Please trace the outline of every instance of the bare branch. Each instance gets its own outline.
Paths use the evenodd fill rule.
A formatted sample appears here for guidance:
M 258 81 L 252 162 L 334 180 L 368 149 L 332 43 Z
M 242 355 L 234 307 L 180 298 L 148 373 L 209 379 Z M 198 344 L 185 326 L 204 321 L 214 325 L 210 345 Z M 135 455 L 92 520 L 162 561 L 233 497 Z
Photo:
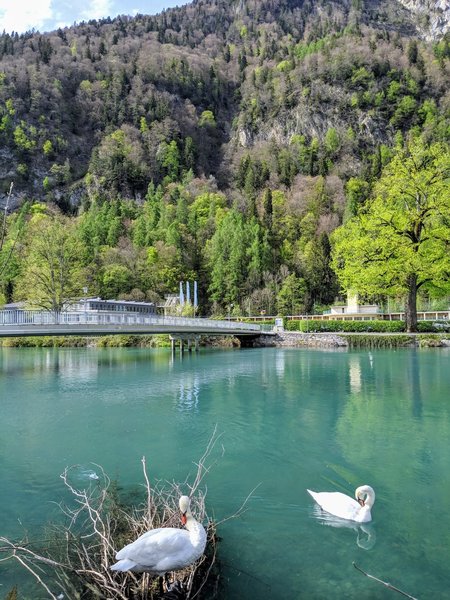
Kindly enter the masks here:
M 374 580 L 380 583 L 389 589 L 390 589 L 397 592 L 410 599 L 411 600 L 416 600 L 418 599 L 394 586 L 393 585 L 378 578 L 366 572 L 353 562 L 353 566 L 359 571 L 369 578 Z

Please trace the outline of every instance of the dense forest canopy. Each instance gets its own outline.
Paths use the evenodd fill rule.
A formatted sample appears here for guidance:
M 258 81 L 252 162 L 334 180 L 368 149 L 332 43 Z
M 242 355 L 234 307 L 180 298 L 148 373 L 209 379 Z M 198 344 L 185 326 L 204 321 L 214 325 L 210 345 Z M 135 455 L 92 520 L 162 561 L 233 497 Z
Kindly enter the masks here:
M 232 304 L 238 314 L 316 312 L 332 303 L 341 288 L 332 267 L 330 234 L 364 210 L 394 158 L 414 138 L 429 146 L 439 143 L 447 157 L 450 128 L 450 34 L 428 41 L 421 37 L 417 20 L 401 3 L 372 0 L 199 0 L 159 15 L 109 18 L 47 33 L 3 34 L 0 38 L 0 194 L 10 203 L 0 248 L 0 293 L 3 301 L 26 299 L 54 308 L 66 296 L 81 296 L 85 286 L 91 295 L 156 300 L 178 289 L 179 280 L 198 280 L 202 313 L 226 312 Z M 64 265 L 65 288 L 40 291 L 35 278 L 53 265 Z M 56 240 L 51 228 L 63 237 L 54 246 L 55 256 L 41 257 L 43 236 Z M 430 302 L 436 295 L 431 284 L 419 296 L 419 302 Z M 378 289 L 375 295 L 382 302 L 384 294 Z

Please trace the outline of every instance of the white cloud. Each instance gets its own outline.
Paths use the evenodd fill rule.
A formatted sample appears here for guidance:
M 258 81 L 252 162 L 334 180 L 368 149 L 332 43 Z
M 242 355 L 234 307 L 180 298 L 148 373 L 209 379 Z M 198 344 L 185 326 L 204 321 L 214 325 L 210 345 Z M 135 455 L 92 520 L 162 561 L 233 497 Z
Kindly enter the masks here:
M 14 31 L 20 33 L 33 29 L 42 30 L 45 21 L 52 19 L 53 15 L 52 6 L 52 0 L 23 0 L 0 0 L 0 33 L 4 30 L 8 33 Z
M 104 18 L 111 14 L 112 8 L 112 4 L 111 0 L 93 0 L 80 12 L 80 16 L 79 21 L 84 20 L 99 19 Z
M 119 14 L 133 14 L 149 12 L 151 14 L 155 14 L 164 8 L 185 4 L 187 0 L 147 0 L 141 4 L 141 8 L 133 8 L 141 2 L 133 0 L 0 0 L 0 33 L 4 30 L 8 33 L 14 32 L 21 33 L 34 29 L 41 32 L 54 30 L 60 27 L 70 26 L 76 22 L 86 21 L 105 18 L 109 16 L 114 17 Z M 145 9 L 142 4 L 146 5 Z

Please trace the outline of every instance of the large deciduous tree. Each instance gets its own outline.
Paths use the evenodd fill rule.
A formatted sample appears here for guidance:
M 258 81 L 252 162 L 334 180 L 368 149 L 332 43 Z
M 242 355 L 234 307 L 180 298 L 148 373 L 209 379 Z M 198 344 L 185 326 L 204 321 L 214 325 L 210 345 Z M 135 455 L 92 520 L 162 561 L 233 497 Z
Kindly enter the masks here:
M 405 297 L 405 312 L 406 328 L 408 332 L 417 331 L 417 296 L 419 289 L 426 289 L 431 294 L 437 295 L 448 292 L 450 285 L 450 159 L 449 146 L 443 143 L 425 144 L 420 138 L 411 141 L 403 148 L 399 149 L 390 164 L 385 167 L 373 195 L 359 211 L 357 215 L 335 231 L 333 237 L 333 264 L 343 288 L 371 295 L 382 294 Z
M 22 271 L 17 284 L 16 299 L 24 300 L 36 307 L 57 313 L 61 312 L 67 304 L 75 298 L 80 298 L 85 281 L 80 264 L 80 258 L 82 251 L 81 243 L 75 232 L 75 223 L 67 218 L 59 215 L 38 213 L 33 216 L 28 226 L 26 244 L 23 260 Z

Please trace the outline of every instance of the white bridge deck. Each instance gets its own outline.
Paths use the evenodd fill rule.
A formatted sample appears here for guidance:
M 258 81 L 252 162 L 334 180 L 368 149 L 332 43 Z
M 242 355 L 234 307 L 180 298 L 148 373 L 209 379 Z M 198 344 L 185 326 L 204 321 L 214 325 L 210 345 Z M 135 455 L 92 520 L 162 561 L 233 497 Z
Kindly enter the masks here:
M 230 335 L 245 336 L 261 334 L 263 329 L 261 325 L 230 321 L 199 318 L 167 317 L 145 314 L 135 314 L 127 312 L 66 312 L 56 313 L 41 311 L 4 310 L 0 312 L 0 337 L 49 336 L 91 336 L 125 334 L 168 334 L 180 336 L 211 335 Z

